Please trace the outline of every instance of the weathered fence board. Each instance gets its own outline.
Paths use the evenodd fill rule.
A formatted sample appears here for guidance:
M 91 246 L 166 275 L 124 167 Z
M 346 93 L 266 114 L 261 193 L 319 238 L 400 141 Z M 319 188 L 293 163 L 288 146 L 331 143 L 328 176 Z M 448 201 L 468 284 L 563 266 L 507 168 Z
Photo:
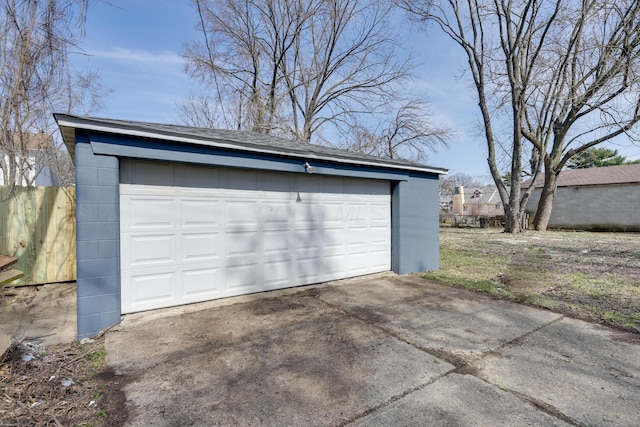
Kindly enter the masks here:
M 13 196 L 0 203 L 0 253 L 16 257 L 18 261 L 15 267 L 24 272 L 24 276 L 11 285 L 41 284 L 76 280 L 75 197 L 75 187 L 16 187 Z

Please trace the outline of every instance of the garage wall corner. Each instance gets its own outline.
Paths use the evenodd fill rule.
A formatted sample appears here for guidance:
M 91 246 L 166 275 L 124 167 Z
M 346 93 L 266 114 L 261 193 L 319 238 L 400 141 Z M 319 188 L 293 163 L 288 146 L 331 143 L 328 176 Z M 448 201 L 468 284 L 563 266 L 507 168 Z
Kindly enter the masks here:
M 439 269 L 439 230 L 438 207 L 438 176 L 412 176 L 407 180 L 396 183 L 392 189 L 392 269 L 397 275 Z
M 87 139 L 80 134 L 76 136 L 75 152 L 76 174 L 76 193 L 77 197 L 76 210 L 77 244 L 77 333 L 78 339 L 95 336 L 102 330 L 120 322 L 120 258 L 119 203 L 119 163 L 117 158 L 112 156 L 95 155 Z

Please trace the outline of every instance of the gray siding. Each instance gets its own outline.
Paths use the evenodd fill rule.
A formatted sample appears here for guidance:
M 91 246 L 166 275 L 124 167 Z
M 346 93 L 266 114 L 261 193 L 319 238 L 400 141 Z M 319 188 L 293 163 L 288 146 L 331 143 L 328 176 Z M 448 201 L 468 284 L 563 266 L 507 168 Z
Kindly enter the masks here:
M 399 182 L 394 186 L 392 194 L 392 268 L 395 273 L 402 274 L 439 269 L 438 176 L 410 176 L 408 180 Z
M 125 158 L 179 162 L 206 165 L 231 167 L 269 171 L 300 173 L 306 172 L 303 166 L 307 159 L 295 159 L 270 156 L 262 156 L 236 152 L 236 153 L 208 147 L 182 146 L 182 150 L 176 150 L 175 146 L 165 141 L 159 141 L 153 144 L 148 141 L 135 138 L 127 139 L 125 144 L 122 137 L 112 138 L 98 134 L 90 134 L 92 148 L 96 154 L 114 156 Z M 408 172 L 398 172 L 394 173 L 389 170 L 349 166 L 340 164 L 333 164 L 321 161 L 310 160 L 309 162 L 314 166 L 316 174 L 390 180 L 399 179 L 406 179 Z
M 119 213 L 119 163 L 117 157 L 95 155 L 86 138 L 78 137 L 75 149 L 76 173 L 76 184 L 77 262 L 77 331 L 78 339 L 94 336 L 102 330 L 120 322 L 120 314 Z
M 590 229 L 615 229 L 640 230 L 640 185 L 622 185 L 585 186 L 575 187 L 561 187 L 557 189 L 549 226 L 555 228 Z M 527 212 L 534 216 L 540 197 L 541 190 L 536 189 L 527 205 Z

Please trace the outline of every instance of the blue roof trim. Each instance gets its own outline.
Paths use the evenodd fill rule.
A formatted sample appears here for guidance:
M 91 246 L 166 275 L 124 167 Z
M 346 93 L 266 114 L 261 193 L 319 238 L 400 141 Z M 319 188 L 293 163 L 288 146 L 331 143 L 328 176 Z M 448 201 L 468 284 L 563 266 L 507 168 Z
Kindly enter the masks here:
M 185 146 L 178 146 L 166 141 L 154 141 L 146 139 L 120 136 L 89 132 L 87 135 L 94 154 L 129 158 L 190 163 L 218 166 L 298 173 L 307 173 L 304 166 L 304 162 L 310 162 L 314 168 L 316 174 L 357 177 L 395 181 L 406 181 L 410 172 L 369 167 L 346 165 L 308 159 L 304 157 L 300 158 L 269 156 L 259 154 L 242 152 L 238 153 L 213 147 L 191 145 Z

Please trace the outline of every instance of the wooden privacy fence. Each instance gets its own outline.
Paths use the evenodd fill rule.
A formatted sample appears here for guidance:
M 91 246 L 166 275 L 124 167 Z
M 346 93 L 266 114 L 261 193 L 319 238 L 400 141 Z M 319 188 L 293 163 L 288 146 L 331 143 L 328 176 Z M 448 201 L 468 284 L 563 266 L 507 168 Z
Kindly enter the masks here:
M 24 272 L 24 276 L 10 285 L 42 284 L 76 280 L 75 191 L 75 187 L 16 187 L 12 196 L 0 202 L 0 253 L 18 258 L 15 268 Z M 0 192 L 5 198 L 8 189 L 0 186 Z

